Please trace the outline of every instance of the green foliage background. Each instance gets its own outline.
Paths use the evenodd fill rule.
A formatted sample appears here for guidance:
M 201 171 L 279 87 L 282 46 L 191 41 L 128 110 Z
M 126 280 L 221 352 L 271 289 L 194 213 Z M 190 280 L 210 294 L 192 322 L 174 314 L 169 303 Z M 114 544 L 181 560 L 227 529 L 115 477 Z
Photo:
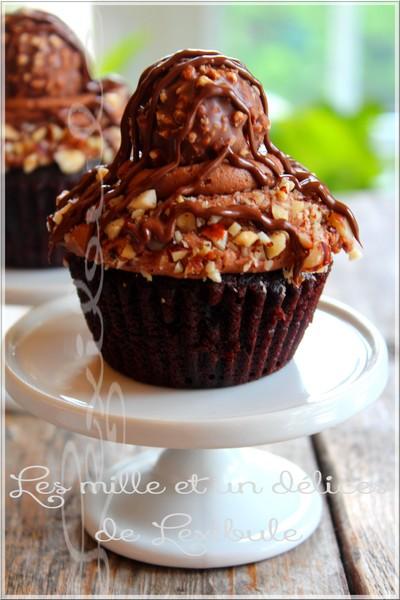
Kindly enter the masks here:
M 372 186 L 376 177 L 380 173 L 381 167 L 380 161 L 369 142 L 369 135 L 371 124 L 380 111 L 378 105 L 367 105 L 355 115 L 348 116 L 340 115 L 327 105 L 319 104 L 295 111 L 289 117 L 277 122 L 272 122 L 271 137 L 275 145 L 294 157 L 318 175 L 319 178 L 337 191 L 344 191 L 354 189 L 365 189 Z
M 356 114 L 349 116 L 336 111 L 329 103 L 329 83 L 326 76 L 329 59 L 328 41 L 331 30 L 333 5 L 264 5 L 230 6 L 223 9 L 223 47 L 226 52 L 240 58 L 264 85 L 267 93 L 274 93 L 289 101 L 294 110 L 288 117 L 278 120 L 271 114 L 272 127 L 271 136 L 275 144 L 311 169 L 335 191 L 371 188 L 384 167 L 384 163 L 372 147 L 370 137 L 372 123 L 380 113 L 394 110 L 395 10 L 394 5 L 358 5 L 354 7 L 361 44 L 361 79 L 363 104 Z
M 311 169 L 334 191 L 344 191 L 372 188 L 385 165 L 372 147 L 370 138 L 371 128 L 377 116 L 383 112 L 394 110 L 394 5 L 356 5 L 359 32 L 362 38 L 362 82 L 364 103 L 355 115 L 341 114 L 330 105 L 327 90 L 326 72 L 329 52 L 328 41 L 331 26 L 332 5 L 257 5 L 247 4 L 215 7 L 221 26 L 220 49 L 241 59 L 260 80 L 268 93 L 274 93 L 289 101 L 293 111 L 287 117 L 277 120 L 272 113 L 271 138 L 276 145 Z M 97 64 L 97 76 L 123 72 L 129 69 L 137 54 L 152 41 L 147 32 L 139 31 L 121 39 Z

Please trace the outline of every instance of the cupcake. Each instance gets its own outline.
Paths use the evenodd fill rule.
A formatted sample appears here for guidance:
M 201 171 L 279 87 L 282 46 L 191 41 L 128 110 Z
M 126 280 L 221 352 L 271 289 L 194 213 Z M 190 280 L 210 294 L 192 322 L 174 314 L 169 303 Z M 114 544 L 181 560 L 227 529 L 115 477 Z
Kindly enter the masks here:
M 162 59 L 144 71 L 121 121 L 121 147 L 111 165 L 94 168 L 73 190 L 57 198 L 57 211 L 48 219 L 52 247 L 63 246 L 90 330 L 106 361 L 116 370 L 139 381 L 178 388 L 202 388 L 228 386 L 248 382 L 279 370 L 292 358 L 312 317 L 330 269 L 333 255 L 343 249 L 352 258 L 358 257 L 358 226 L 349 208 L 334 198 L 314 174 L 273 145 L 269 136 L 270 121 L 264 89 L 241 62 L 214 51 L 184 50 Z
M 5 132 L 6 248 L 6 267 L 48 267 L 48 235 L 45 225 L 46 216 L 55 209 L 55 198 L 62 190 L 72 188 L 80 179 L 88 167 L 103 161 L 111 162 L 120 143 L 119 123 L 128 97 L 127 87 L 118 80 L 93 81 L 88 71 L 85 55 L 79 41 L 64 23 L 52 15 L 40 11 L 21 10 L 5 16 Z M 60 251 L 52 264 L 60 264 Z

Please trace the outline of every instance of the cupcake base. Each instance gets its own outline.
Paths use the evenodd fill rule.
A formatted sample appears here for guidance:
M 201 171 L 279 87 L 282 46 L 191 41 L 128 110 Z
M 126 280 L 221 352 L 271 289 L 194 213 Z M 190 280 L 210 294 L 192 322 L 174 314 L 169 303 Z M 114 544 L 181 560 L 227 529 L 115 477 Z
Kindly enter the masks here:
M 151 282 L 136 274 L 114 269 L 104 270 L 101 266 L 85 265 L 84 259 L 69 254 L 67 261 L 78 292 L 88 326 L 107 363 L 120 372 L 138 381 L 156 385 L 178 388 L 209 388 L 231 386 L 251 381 L 272 373 L 284 366 L 293 356 L 312 318 L 328 274 L 309 274 L 298 288 L 289 283 L 283 276 L 282 271 L 258 274 L 224 274 L 221 283 L 207 281 L 154 276 Z
M 71 189 L 82 177 L 83 171 L 69 175 L 64 174 L 55 163 L 48 166 L 41 167 L 27 174 L 21 169 L 12 169 L 5 174 L 5 197 L 6 247 L 5 258 L 6 266 L 16 268 L 36 268 L 55 267 L 62 265 L 63 251 L 57 248 L 50 262 L 48 255 L 48 232 L 46 228 L 46 220 L 49 214 L 54 212 L 56 196 L 65 189 Z

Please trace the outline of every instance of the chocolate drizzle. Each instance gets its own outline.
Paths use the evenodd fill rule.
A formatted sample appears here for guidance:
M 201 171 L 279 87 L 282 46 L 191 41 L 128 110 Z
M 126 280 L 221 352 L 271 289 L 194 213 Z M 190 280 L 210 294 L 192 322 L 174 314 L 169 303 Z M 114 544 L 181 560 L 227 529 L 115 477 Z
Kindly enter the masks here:
M 77 107 L 79 114 L 87 120 L 86 114 L 82 112 L 82 106 L 93 115 L 104 114 L 104 124 L 118 125 L 118 119 L 113 110 L 110 110 L 103 100 L 103 94 L 110 92 L 114 92 L 118 94 L 126 94 L 126 86 L 120 80 L 110 78 L 99 81 L 91 81 L 86 92 L 79 94 L 61 97 L 22 98 L 23 97 L 7 98 L 5 110 L 7 123 L 18 128 L 23 122 L 34 123 L 45 122 L 48 118 L 62 126 L 67 127 L 71 116 L 71 107 Z
M 65 233 L 81 222 L 87 209 L 104 202 L 100 227 L 121 216 L 132 199 L 143 191 L 162 186 L 163 179 L 183 168 L 188 162 L 201 164 L 192 178 L 175 188 L 164 200 L 159 202 L 152 214 L 136 225 L 126 220 L 122 232 L 131 238 L 136 250 L 141 250 L 153 240 L 164 245 L 172 240 L 177 217 L 184 212 L 191 212 L 197 217 L 207 218 L 213 215 L 244 221 L 251 221 L 264 231 L 285 230 L 290 238 L 292 251 L 295 258 L 294 273 L 299 273 L 310 248 L 295 227 L 285 220 L 269 218 L 256 207 L 234 204 L 223 207 L 205 207 L 196 199 L 175 203 L 178 196 L 190 196 L 203 186 L 210 175 L 229 166 L 250 174 L 255 187 L 277 185 L 282 178 L 288 178 L 302 194 L 318 200 L 347 219 L 354 235 L 358 241 L 358 226 L 350 208 L 335 199 L 316 177 L 273 145 L 269 137 L 268 103 L 262 86 L 240 62 L 214 51 L 183 50 L 161 60 L 145 70 L 141 77 L 136 91 L 130 99 L 121 122 L 121 146 L 101 186 L 96 179 L 96 171 L 89 173 L 82 182 L 59 202 L 59 209 L 71 201 L 71 206 L 60 225 L 56 227 L 50 218 L 53 244 L 61 242 Z M 198 79 L 187 83 L 189 106 L 182 122 L 162 132 L 158 120 L 161 95 L 177 86 L 185 78 L 185 74 L 201 71 L 203 64 L 215 74 L 214 79 L 206 77 L 199 83 Z M 215 126 L 216 134 L 204 138 L 202 148 L 190 143 L 190 132 L 198 132 L 200 108 L 211 102 L 216 114 L 222 115 L 229 105 L 230 117 L 234 111 L 243 117 L 235 137 L 225 134 L 218 121 Z M 159 136 L 166 131 L 169 135 L 166 142 Z M 161 115 L 168 124 L 172 119 L 168 115 Z M 212 121 L 211 110 L 207 117 Z

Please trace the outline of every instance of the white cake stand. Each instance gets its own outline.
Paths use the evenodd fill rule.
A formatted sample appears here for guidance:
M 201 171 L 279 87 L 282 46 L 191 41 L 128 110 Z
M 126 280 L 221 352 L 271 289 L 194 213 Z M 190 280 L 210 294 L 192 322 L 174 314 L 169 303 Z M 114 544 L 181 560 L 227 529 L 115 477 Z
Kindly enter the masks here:
M 74 286 L 68 269 L 64 267 L 57 267 L 55 268 L 29 269 L 15 269 L 7 268 L 5 271 L 5 297 L 7 304 L 38 305 L 45 302 L 74 293 Z
M 13 326 L 6 338 L 6 385 L 10 395 L 32 413 L 59 426 L 90 436 L 114 441 L 168 449 L 160 451 L 148 450 L 113 467 L 102 480 L 108 487 L 84 488 L 84 523 L 88 532 L 107 548 L 131 558 L 160 565 L 194 568 L 220 567 L 252 562 L 274 556 L 293 548 L 312 534 L 320 520 L 322 501 L 312 478 L 296 465 L 278 456 L 247 447 L 281 441 L 315 433 L 344 421 L 374 401 L 383 390 L 387 377 L 387 351 L 381 335 L 371 323 L 347 306 L 327 298 L 323 299 L 293 361 L 276 374 L 248 384 L 223 389 L 186 391 L 161 388 L 137 383 L 117 373 L 103 363 L 92 341 L 75 298 L 67 297 L 32 310 Z M 140 492 L 150 481 L 150 493 L 133 493 L 132 480 L 139 482 Z M 123 481 L 129 484 L 124 493 L 108 494 L 111 485 L 118 492 Z

